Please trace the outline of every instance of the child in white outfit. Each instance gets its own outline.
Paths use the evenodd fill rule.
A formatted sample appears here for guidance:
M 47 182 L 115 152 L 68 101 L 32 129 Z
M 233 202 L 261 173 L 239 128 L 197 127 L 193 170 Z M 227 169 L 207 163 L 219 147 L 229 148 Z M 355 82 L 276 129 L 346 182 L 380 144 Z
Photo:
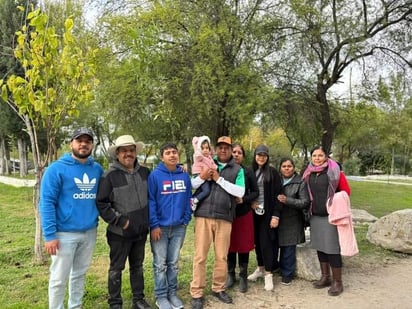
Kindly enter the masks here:
M 193 176 L 198 175 L 202 170 L 207 169 L 217 169 L 217 166 L 212 157 L 213 152 L 210 144 L 210 140 L 208 136 L 202 136 L 198 137 L 194 136 L 192 140 L 192 144 L 194 149 L 193 160 L 192 172 Z M 193 195 L 192 204 L 192 208 L 195 212 L 198 203 L 208 196 L 210 193 L 210 179 L 203 184 L 199 187 Z

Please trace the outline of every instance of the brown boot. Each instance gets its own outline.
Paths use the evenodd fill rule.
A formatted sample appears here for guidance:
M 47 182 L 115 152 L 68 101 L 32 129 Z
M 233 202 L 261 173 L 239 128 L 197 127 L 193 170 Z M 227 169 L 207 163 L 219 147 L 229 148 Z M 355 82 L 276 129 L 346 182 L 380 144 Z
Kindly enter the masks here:
M 342 276 L 342 268 L 336 268 L 332 267 L 332 284 L 328 291 L 328 294 L 331 296 L 336 296 L 340 295 L 343 291 Z
M 314 288 L 319 289 L 330 286 L 331 285 L 330 270 L 329 263 L 325 262 L 321 262 L 320 264 L 321 272 L 321 278 L 317 281 L 313 283 Z

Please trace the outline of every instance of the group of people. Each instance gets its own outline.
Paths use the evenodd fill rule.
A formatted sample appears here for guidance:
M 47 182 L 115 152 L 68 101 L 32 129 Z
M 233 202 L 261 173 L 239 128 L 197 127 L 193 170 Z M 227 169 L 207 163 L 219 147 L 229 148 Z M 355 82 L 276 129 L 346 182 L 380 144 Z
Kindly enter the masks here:
M 157 307 L 161 309 L 183 308 L 184 304 L 177 294 L 179 254 L 184 242 L 187 226 L 194 215 L 194 232 L 193 277 L 190 284 L 191 306 L 195 309 L 203 308 L 205 303 L 206 269 L 209 250 L 213 244 L 214 260 L 212 279 L 212 295 L 225 304 L 234 302 L 226 290 L 232 288 L 237 280 L 235 268 L 239 264 L 239 292 L 248 291 L 248 280 L 264 279 L 264 290 L 273 291 L 273 272 L 280 272 L 283 284 L 289 285 L 294 277 L 296 266 L 296 245 L 305 241 L 303 210 L 311 209 L 311 245 L 316 249 L 321 267 L 321 278 L 313 284 L 316 289 L 330 286 L 328 295 L 339 295 L 343 290 L 341 274 L 342 263 L 337 228 L 328 222 L 328 206 L 336 191 L 343 190 L 350 194 L 349 186 L 337 163 L 328 157 L 322 147 L 316 147 L 311 153 L 312 160 L 300 178 L 291 158 L 282 159 L 278 170 L 269 164 L 269 148 L 263 144 L 256 147 L 251 167 L 244 166 L 245 152 L 241 145 L 232 143 L 230 136 L 222 136 L 217 141 L 214 154 L 209 137 L 205 136 L 193 138 L 194 161 L 192 178 L 179 163 L 179 152 L 175 143 L 166 143 L 160 149 L 160 162 L 153 172 L 138 163 L 137 156 L 144 145 L 129 135 L 121 135 L 107 151 L 114 161 L 106 172 L 91 156 L 94 142 L 93 132 L 87 128 L 79 128 L 73 132 L 70 143 L 71 151 L 50 165 L 44 173 L 40 189 L 40 212 L 46 250 L 51 256 L 49 287 L 49 308 L 64 308 L 65 288 L 69 280 L 68 308 L 81 308 L 86 272 L 91 263 L 97 232 L 98 216 L 108 223 L 106 234 L 110 259 L 108 275 L 108 301 L 110 308 L 122 308 L 122 273 L 128 260 L 133 309 L 147 309 L 152 307 L 145 301 L 143 263 L 145 256 L 145 245 L 149 234 L 153 261 L 154 290 Z M 256 254 L 258 268 L 248 276 L 249 254 L 254 249 Z

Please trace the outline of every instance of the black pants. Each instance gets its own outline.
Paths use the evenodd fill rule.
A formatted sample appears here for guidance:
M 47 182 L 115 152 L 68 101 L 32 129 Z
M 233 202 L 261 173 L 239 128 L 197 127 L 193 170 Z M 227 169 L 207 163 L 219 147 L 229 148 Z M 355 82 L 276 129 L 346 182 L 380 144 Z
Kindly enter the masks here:
M 133 302 L 144 298 L 144 289 L 143 264 L 145 253 L 145 249 L 146 237 L 137 241 L 131 241 L 124 238 L 110 236 L 109 233 L 107 239 L 110 250 L 110 265 L 108 277 L 108 284 L 109 298 L 108 303 L 111 305 L 123 303 L 121 294 L 122 272 L 125 267 L 126 261 L 128 258 L 130 273 L 130 283 L 133 296 Z
M 343 264 L 342 262 L 342 258 L 340 254 L 329 254 L 319 251 L 317 251 L 318 259 L 320 262 L 329 263 L 331 267 L 337 268 L 341 268 Z
M 259 266 L 264 266 L 265 271 L 271 272 L 272 271 L 279 267 L 278 259 L 278 255 L 275 256 L 275 251 L 277 254 L 279 249 L 278 240 L 278 229 L 273 229 L 269 227 L 269 223 L 263 218 L 255 218 L 258 216 L 254 215 L 255 233 L 255 249 L 258 265 Z
M 234 265 L 234 268 L 236 265 L 237 255 L 238 257 L 239 266 L 243 264 L 248 264 L 249 262 L 249 252 L 245 253 L 243 253 L 229 252 L 227 258 L 228 262 Z

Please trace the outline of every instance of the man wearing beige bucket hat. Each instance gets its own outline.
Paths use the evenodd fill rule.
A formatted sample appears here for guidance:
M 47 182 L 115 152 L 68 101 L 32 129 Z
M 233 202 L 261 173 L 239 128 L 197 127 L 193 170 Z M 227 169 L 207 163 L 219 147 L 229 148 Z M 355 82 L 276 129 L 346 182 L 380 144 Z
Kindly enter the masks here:
M 116 140 L 115 143 L 108 148 L 108 152 L 110 157 L 115 160 L 117 159 L 117 152 L 120 146 L 121 147 L 135 145 L 136 149 L 136 154 L 140 153 L 144 146 L 143 142 L 135 142 L 133 137 L 130 135 L 121 135 L 123 136 L 119 136 Z
M 149 228 L 148 205 L 148 191 L 147 182 L 149 174 L 149 169 L 140 165 L 137 160 L 137 153 L 143 149 L 143 142 L 136 142 L 131 135 L 122 135 L 117 138 L 114 144 L 109 147 L 108 152 L 114 162 L 101 178 L 97 195 L 97 205 L 101 217 L 108 223 L 106 236 L 110 251 L 110 264 L 108 276 L 108 289 L 109 297 L 108 302 L 111 308 L 121 309 L 123 302 L 121 294 L 122 273 L 128 258 L 130 273 L 130 281 L 133 298 L 132 309 L 147 309 L 151 308 L 144 298 L 144 288 L 143 265 L 145 250 L 145 245 Z

